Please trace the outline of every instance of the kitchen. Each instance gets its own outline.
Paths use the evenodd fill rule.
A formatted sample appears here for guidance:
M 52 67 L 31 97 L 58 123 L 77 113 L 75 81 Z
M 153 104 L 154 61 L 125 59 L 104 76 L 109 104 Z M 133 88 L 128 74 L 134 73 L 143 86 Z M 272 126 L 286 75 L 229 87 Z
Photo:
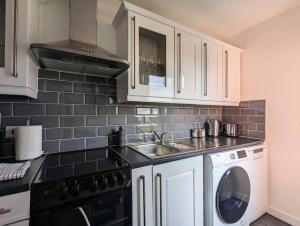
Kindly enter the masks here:
M 226 3 L 206 1 L 183 1 L 55 0 L 0 0 L 0 220 L 0 225 L 29 226 L 43 225 L 148 226 L 173 226 L 300 225 L 300 188 L 297 141 L 299 137 L 299 113 L 298 68 L 295 60 L 299 55 L 299 41 L 300 2 L 296 0 L 254 1 L 244 3 L 234 0 Z

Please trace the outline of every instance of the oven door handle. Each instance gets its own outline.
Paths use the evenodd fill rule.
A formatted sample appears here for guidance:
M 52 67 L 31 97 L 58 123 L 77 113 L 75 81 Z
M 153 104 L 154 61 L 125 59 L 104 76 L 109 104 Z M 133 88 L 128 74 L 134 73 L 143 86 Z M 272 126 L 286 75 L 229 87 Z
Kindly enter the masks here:
M 82 207 L 78 207 L 78 209 L 81 213 L 85 221 L 87 226 L 91 226 L 91 224 L 85 212 Z

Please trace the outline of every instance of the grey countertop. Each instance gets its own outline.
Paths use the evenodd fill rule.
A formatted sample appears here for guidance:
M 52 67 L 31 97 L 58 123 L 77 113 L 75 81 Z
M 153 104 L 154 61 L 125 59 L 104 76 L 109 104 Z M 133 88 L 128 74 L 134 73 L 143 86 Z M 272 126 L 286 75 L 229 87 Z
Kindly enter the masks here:
M 19 179 L 4 181 L 0 182 L 0 197 L 2 196 L 28 191 L 30 188 L 31 182 L 32 182 L 38 170 L 42 164 L 44 160 L 44 156 L 40 156 L 42 157 L 32 160 L 30 168 L 28 170 L 23 178 Z M 7 162 L 13 162 L 13 158 L 12 160 L 4 161 Z
M 239 137 L 240 138 L 217 137 L 219 138 L 215 138 L 185 139 L 175 140 L 176 142 L 188 145 L 195 147 L 195 151 L 189 152 L 179 155 L 170 156 L 154 159 L 150 159 L 128 147 L 121 148 L 115 147 L 110 147 L 113 151 L 124 159 L 130 164 L 132 168 L 136 168 L 151 165 L 159 164 L 172 161 L 191 157 L 219 152 L 261 144 L 265 141 L 256 139 Z M 35 177 L 37 172 L 41 166 L 44 160 L 44 156 L 39 158 L 32 161 L 30 168 L 22 179 L 13 180 L 0 182 L 0 196 L 8 195 L 20 192 L 28 191 L 30 188 L 30 186 Z M 204 148 L 205 141 L 214 145 L 209 148 Z
M 128 147 L 121 148 L 117 147 L 109 147 L 114 151 L 123 158 L 130 163 L 132 168 L 136 168 L 151 165 L 159 164 L 176 160 L 202 155 L 215 153 L 220 152 L 251 146 L 262 144 L 264 140 L 241 137 L 235 138 L 224 137 L 220 136 L 221 137 L 213 138 L 208 137 L 206 138 L 193 138 L 174 140 L 176 142 L 188 145 L 195 147 L 195 151 L 187 152 L 183 154 L 163 157 L 159 158 L 151 159 L 139 153 Z M 213 144 L 210 148 L 205 148 L 205 143 Z

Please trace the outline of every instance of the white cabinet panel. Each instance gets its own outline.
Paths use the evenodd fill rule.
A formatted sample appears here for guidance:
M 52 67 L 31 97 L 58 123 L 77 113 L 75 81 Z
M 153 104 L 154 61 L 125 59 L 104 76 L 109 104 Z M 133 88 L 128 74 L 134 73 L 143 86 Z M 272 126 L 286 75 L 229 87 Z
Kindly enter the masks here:
M 155 165 L 153 168 L 154 191 L 155 219 L 155 225 L 160 226 L 203 226 L 203 161 L 202 156 L 198 157 L 176 161 L 159 165 Z
M 0 94 L 24 95 L 36 98 L 37 96 L 37 69 L 33 62 L 28 55 L 29 47 L 30 43 L 37 40 L 37 11 L 38 4 L 36 0 L 5 0 L 5 29 L 0 30 L 0 32 L 5 32 L 5 40 L 3 48 L 4 50 L 4 64 L 0 65 Z
M 203 55 L 202 60 L 203 64 L 202 69 L 202 82 L 203 86 L 202 91 L 202 100 L 218 101 L 222 101 L 222 97 L 223 91 L 222 87 L 223 85 L 222 81 L 223 71 L 223 53 L 222 46 L 218 44 L 211 42 L 212 41 L 203 40 L 203 49 L 202 53 Z
M 22 220 L 27 219 L 29 218 L 30 214 L 30 192 L 22 192 L 24 193 L 19 193 L 11 195 L 0 197 L 0 209 L 4 209 L 6 213 L 1 214 L 0 217 L 0 225 L 3 225 Z
M 152 166 L 146 166 L 148 167 L 143 167 L 132 170 L 132 226 L 148 226 L 153 225 L 153 213 L 152 190 Z
M 224 63 L 223 84 L 224 82 L 223 89 L 223 95 L 224 101 L 233 102 L 239 102 L 240 100 L 240 52 L 233 50 L 229 48 L 224 48 Z
M 175 61 L 175 70 L 176 74 L 175 83 L 175 98 L 186 99 L 191 99 L 200 100 L 201 98 L 201 52 L 201 38 L 196 36 L 177 29 L 175 33 L 176 42 L 175 45 L 175 52 L 176 56 Z
M 169 103 L 215 105 L 231 105 L 235 106 L 239 104 L 239 70 L 240 64 L 239 59 L 240 49 L 198 32 L 192 30 L 177 23 L 148 11 L 125 1 L 121 6 L 114 20 L 113 24 L 116 28 L 116 37 L 117 41 L 116 48 L 117 55 L 130 61 L 130 69 L 117 77 L 117 96 L 118 102 L 126 102 L 130 101 L 139 102 L 152 102 Z M 229 50 L 226 60 L 225 50 Z

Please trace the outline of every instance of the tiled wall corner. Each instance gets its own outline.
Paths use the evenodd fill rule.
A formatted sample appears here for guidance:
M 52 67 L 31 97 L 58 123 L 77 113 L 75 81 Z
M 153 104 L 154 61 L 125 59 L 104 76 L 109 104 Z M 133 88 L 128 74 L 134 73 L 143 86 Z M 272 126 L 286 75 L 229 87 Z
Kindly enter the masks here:
M 266 117 L 265 119 L 266 104 L 265 100 L 258 100 L 254 101 L 245 101 L 241 102 L 239 107 L 223 107 L 222 112 L 222 121 L 230 123 L 237 123 L 239 128 L 240 134 L 242 136 L 255 138 L 264 139 L 265 137 L 265 125 Z

